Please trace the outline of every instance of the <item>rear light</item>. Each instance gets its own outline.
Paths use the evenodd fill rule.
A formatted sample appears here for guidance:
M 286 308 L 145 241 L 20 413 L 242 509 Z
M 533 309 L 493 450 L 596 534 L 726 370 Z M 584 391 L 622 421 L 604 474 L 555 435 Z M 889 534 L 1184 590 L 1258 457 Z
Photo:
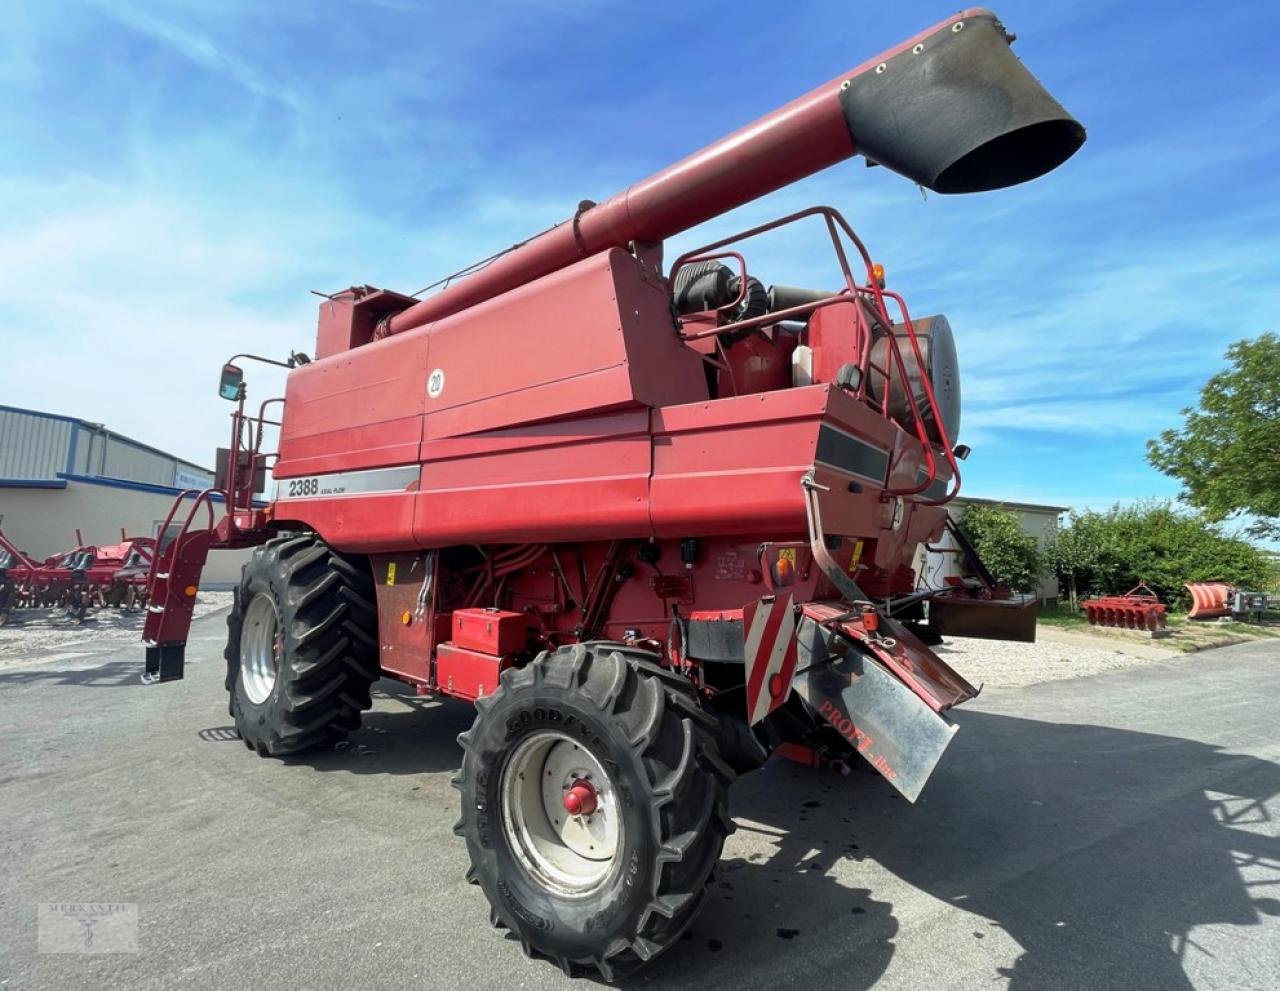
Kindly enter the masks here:
M 865 630 L 869 633 L 877 633 L 879 626 L 879 613 L 874 609 L 864 609 L 862 612 L 862 623 Z

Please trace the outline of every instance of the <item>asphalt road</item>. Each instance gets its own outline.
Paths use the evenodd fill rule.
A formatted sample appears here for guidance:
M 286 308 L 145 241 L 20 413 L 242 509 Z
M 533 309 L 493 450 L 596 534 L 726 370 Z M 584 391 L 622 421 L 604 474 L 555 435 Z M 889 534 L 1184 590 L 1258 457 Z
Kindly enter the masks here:
M 1276 716 L 1280 645 L 1253 643 L 1100 676 L 1003 691 L 993 686 L 956 716 L 962 728 L 918 806 L 909 806 L 870 773 L 842 779 L 778 762 L 736 784 L 731 804 L 740 829 L 726 848 L 721 879 L 689 936 L 633 984 L 640 987 L 1027 988 L 1280 988 L 1280 723 Z M 113 650 L 92 662 L 63 660 L 0 670 L 0 988 L 258 988 L 576 987 L 546 962 L 526 962 L 516 943 L 488 927 L 484 897 L 462 881 L 466 852 L 450 831 L 457 797 L 447 782 L 460 756 L 453 738 L 470 722 L 467 707 L 414 699 L 386 682 L 365 727 L 345 749 L 290 761 L 258 760 L 230 732 L 222 687 L 222 617 L 197 621 L 186 682 L 144 688 L 137 649 Z M 37 954 L 36 904 L 62 901 L 137 902 L 140 953 Z

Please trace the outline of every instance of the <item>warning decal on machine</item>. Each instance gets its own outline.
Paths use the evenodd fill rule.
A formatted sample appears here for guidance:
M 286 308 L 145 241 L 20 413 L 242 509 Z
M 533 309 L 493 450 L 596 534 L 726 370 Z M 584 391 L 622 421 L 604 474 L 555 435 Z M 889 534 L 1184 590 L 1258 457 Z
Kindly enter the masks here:
M 745 635 L 744 656 L 747 683 L 746 688 L 748 721 L 752 726 L 784 703 L 789 694 L 796 664 L 795 619 L 792 596 L 788 591 L 776 596 L 768 596 L 743 607 L 743 626 Z

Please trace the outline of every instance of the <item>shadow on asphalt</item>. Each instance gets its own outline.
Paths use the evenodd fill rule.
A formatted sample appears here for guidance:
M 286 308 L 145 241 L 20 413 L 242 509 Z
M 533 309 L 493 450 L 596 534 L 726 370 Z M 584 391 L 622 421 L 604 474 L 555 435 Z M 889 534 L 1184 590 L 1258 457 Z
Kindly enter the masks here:
M 101 663 L 91 667 L 60 669 L 49 667 L 31 668 L 9 672 L 0 671 L 0 686 L 42 684 L 88 687 L 144 687 L 139 680 L 143 665 L 139 659 Z M 90 652 L 85 652 L 86 659 L 92 659 Z
M 409 686 L 383 679 L 371 690 L 376 709 L 363 714 L 361 728 L 346 740 L 329 749 L 280 758 L 283 764 L 304 766 L 320 771 L 342 771 L 362 774 L 395 775 L 454 772 L 460 764 L 462 755 L 455 738 L 475 720 L 472 705 L 455 700 L 418 697 Z M 229 723 L 200 729 L 197 735 L 204 743 L 241 743 L 234 726 Z
M 285 763 L 300 763 L 320 771 L 344 771 L 365 774 L 405 774 L 454 772 L 461 764 L 461 751 L 455 739 L 473 723 L 476 714 L 471 704 L 451 699 L 437 699 L 417 696 L 410 687 L 390 680 L 382 680 L 373 687 L 376 710 L 364 714 L 361 729 L 334 749 L 285 759 Z
M 1016 989 L 1077 988 L 1081 983 L 1134 988 L 1191 988 L 1182 965 L 1187 954 L 1198 952 L 1192 928 L 1217 923 L 1248 926 L 1280 911 L 1280 840 L 1266 804 L 1280 794 L 1280 765 L 1190 740 L 1088 725 L 1058 724 L 966 710 L 956 714 L 962 730 L 919 805 L 912 807 L 869 769 L 843 778 L 778 761 L 734 784 L 730 808 L 742 828 L 761 838 L 750 858 L 725 859 L 703 910 L 681 942 L 630 984 L 634 987 L 687 987 L 722 976 L 731 959 L 734 974 L 777 973 L 777 959 L 794 959 L 794 980 L 770 983 L 811 987 L 820 973 L 843 989 L 871 988 L 892 960 L 899 924 L 892 905 L 871 888 L 872 864 L 878 864 L 915 888 L 973 914 L 963 938 L 981 942 L 1003 930 L 1023 949 L 1011 966 L 992 965 L 991 979 Z M 398 709 L 372 713 L 346 749 L 296 759 L 319 769 L 395 774 L 453 771 L 461 757 L 454 738 L 473 721 L 469 705 L 418 698 L 394 683 L 382 682 L 377 692 Z M 846 883 L 866 860 L 868 885 Z M 830 869 L 840 861 L 852 861 L 841 882 Z
M 1280 913 L 1280 837 L 1267 805 L 1280 796 L 1280 765 L 1187 739 L 1086 725 L 1050 723 L 970 710 L 955 714 L 962 729 L 918 806 L 911 807 L 869 770 L 844 779 L 777 761 L 735 784 L 730 807 L 741 828 L 758 834 L 749 858 L 727 858 L 690 933 L 631 984 L 635 987 L 685 987 L 722 980 L 726 974 L 770 974 L 770 986 L 869 988 L 883 975 L 896 951 L 899 918 L 875 883 L 876 864 L 919 891 L 973 914 L 962 931 L 953 919 L 938 917 L 951 939 L 985 940 L 1004 931 L 1022 950 L 1007 968 L 1008 951 L 991 952 L 991 978 L 1017 990 L 1093 986 L 1175 989 L 1192 987 L 1182 966 L 1190 954 L 1205 954 L 1192 930 L 1203 925 L 1251 926 Z M 290 759 L 317 769 L 376 774 L 452 772 L 461 759 L 455 736 L 470 725 L 474 710 L 462 703 L 418 698 L 394 682 L 375 685 L 379 706 L 344 748 Z M 138 664 L 120 661 L 85 670 L 0 672 L 0 683 L 44 681 L 77 686 L 138 686 Z M 210 744 L 234 745 L 232 728 L 219 723 L 200 731 Z M 957 964 L 969 975 L 984 957 L 967 951 Z
M 1023 950 L 1011 967 L 992 967 L 991 978 L 1017 990 L 1093 986 L 1174 989 L 1192 987 L 1182 967 L 1187 954 L 1206 952 L 1195 945 L 1193 927 L 1206 924 L 1257 925 L 1265 915 L 1280 915 L 1280 840 L 1266 804 L 1280 794 L 1280 765 L 1183 739 L 1085 725 L 1055 724 L 971 711 L 957 714 L 962 727 L 956 745 L 914 809 L 871 773 L 840 780 L 777 763 L 735 785 L 730 808 L 740 822 L 771 835 L 776 850 L 759 862 L 723 861 L 721 880 L 687 938 L 632 984 L 638 987 L 692 987 L 732 957 L 734 970 L 748 975 L 782 954 L 794 954 L 795 986 L 826 983 L 846 990 L 872 987 L 894 955 L 898 922 L 890 905 L 865 888 L 847 887 L 825 872 L 836 860 L 873 861 L 927 894 L 973 913 L 967 938 L 980 942 L 1003 928 Z

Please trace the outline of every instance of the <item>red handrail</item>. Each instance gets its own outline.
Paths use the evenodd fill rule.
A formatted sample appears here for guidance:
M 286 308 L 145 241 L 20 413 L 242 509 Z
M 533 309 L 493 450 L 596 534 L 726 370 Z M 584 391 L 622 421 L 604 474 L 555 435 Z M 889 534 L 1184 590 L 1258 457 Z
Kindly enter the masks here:
M 892 299 L 901 313 L 903 326 L 919 369 L 924 370 L 923 356 L 916 333 L 904 300 L 900 294 L 882 289 L 876 276 L 874 264 L 865 245 L 844 217 L 834 208 L 820 205 L 808 208 L 699 247 L 680 256 L 672 265 L 671 274 L 690 262 L 725 257 L 743 258 L 739 253 L 720 251 L 726 246 L 813 216 L 820 216 L 824 219 L 845 283 L 845 289 L 828 297 L 717 327 L 680 335 L 681 339 L 691 341 L 775 324 L 835 304 L 852 302 L 861 297 L 869 297 L 888 329 L 888 346 L 893 358 L 884 369 L 871 364 L 871 334 L 865 334 L 861 362 L 862 377 L 855 395 L 866 402 L 871 367 L 875 367 L 885 377 L 880 404 L 881 416 L 889 417 L 889 401 L 894 365 L 902 379 L 915 433 L 923 448 L 926 462 L 926 477 L 922 483 L 908 488 L 886 489 L 887 494 L 915 496 L 925 491 L 938 479 L 938 464 L 914 390 L 908 386 L 910 381 L 885 300 Z M 946 494 L 938 499 L 916 499 L 922 505 L 941 505 L 953 499 L 960 489 L 961 475 L 931 382 L 922 373 L 921 381 L 929 411 L 937 428 L 941 446 L 952 474 Z M 865 268 L 867 281 L 862 286 L 856 282 L 840 236 L 841 230 L 856 248 Z M 860 309 L 855 309 L 855 318 L 861 323 L 865 318 Z M 744 290 L 746 264 L 742 259 Z

